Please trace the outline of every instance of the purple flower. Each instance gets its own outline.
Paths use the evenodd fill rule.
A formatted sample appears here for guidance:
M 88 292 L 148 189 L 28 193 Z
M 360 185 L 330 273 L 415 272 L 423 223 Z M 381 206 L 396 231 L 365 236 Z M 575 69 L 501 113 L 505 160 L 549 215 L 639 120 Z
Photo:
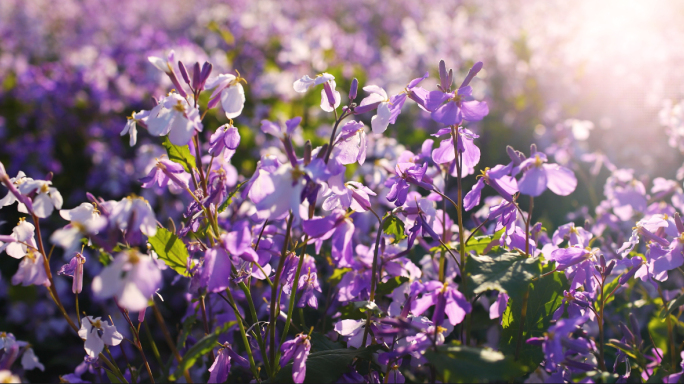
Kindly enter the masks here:
M 154 260 L 150 256 L 142 254 L 135 250 L 131 250 L 117 254 L 112 263 L 104 268 L 100 274 L 93 279 L 92 287 L 95 298 L 104 299 L 115 297 L 120 306 L 134 312 L 146 309 L 149 298 L 160 288 L 162 281 L 162 275 Z
M 305 233 L 314 239 L 318 239 L 317 246 L 317 252 L 320 251 L 320 245 L 322 241 L 332 237 L 332 247 L 331 256 L 337 266 L 341 268 L 346 267 L 352 267 L 353 263 L 353 243 L 352 238 L 355 228 L 353 222 L 345 213 L 343 209 L 336 209 L 328 216 L 321 218 L 316 218 L 302 221 L 302 227 Z
M 34 180 L 30 179 L 20 184 L 17 188 L 20 193 L 25 196 L 34 195 L 31 199 L 32 203 L 33 213 L 40 218 L 46 218 L 51 215 L 54 209 L 61 209 L 63 202 L 63 198 L 57 189 L 51 186 L 53 182 L 42 180 Z M 24 205 L 19 205 L 18 210 L 23 213 L 28 213 Z
M 306 275 L 300 276 L 300 280 L 298 286 L 303 292 L 299 300 L 298 299 L 297 307 L 303 308 L 306 304 L 307 306 L 318 309 L 318 302 L 314 291 L 321 292 L 322 291 L 319 285 L 316 272 L 312 273 L 310 269 Z
M 556 270 L 560 271 L 594 257 L 599 250 L 596 247 L 594 250 L 590 251 L 584 248 L 572 246 L 572 247 L 558 249 L 552 252 L 548 259 L 556 262 Z
M 485 183 L 493 188 L 502 197 L 509 202 L 513 203 L 513 196 L 518 190 L 518 185 L 515 179 L 509 175 L 512 167 L 508 166 L 498 165 L 493 168 L 486 168 L 479 177 L 478 181 L 466 195 L 464 198 L 464 207 L 466 211 L 470 210 L 480 204 L 481 192 L 484 187 Z
M 237 128 L 229 124 L 225 124 L 217 129 L 215 133 L 211 137 L 209 143 L 210 144 L 209 153 L 216 156 L 226 150 L 233 151 L 237 149 L 240 143 L 241 138 Z
M 490 306 L 489 311 L 489 315 L 490 319 L 501 318 L 506 309 L 508 303 L 509 297 L 505 292 L 500 292 L 497 297 L 496 301 Z
M 466 314 L 471 311 L 472 306 L 461 292 L 445 283 L 437 281 L 432 281 L 425 284 L 425 291 L 430 293 L 425 294 L 414 302 L 411 311 L 415 316 L 419 316 L 429 308 L 434 305 L 433 322 L 436 326 L 440 326 L 443 322 L 446 315 L 449 319 L 450 324 L 454 326 L 462 322 Z
M 77 252 L 77 255 L 71 259 L 69 263 L 64 265 L 58 272 L 58 274 L 63 275 L 69 276 L 73 278 L 72 289 L 72 293 L 77 294 L 82 291 L 83 281 L 83 266 L 86 262 L 86 258 L 81 254 Z
M 556 324 L 550 327 L 546 337 L 541 340 L 542 344 L 542 348 L 546 356 L 547 369 L 555 370 L 558 364 L 562 363 L 566 357 L 564 350 L 564 345 L 576 340 L 570 339 L 570 334 L 575 331 L 578 327 L 587 321 L 588 317 L 579 317 L 559 320 Z M 529 344 L 535 344 L 540 341 L 531 339 L 526 342 Z M 580 343 L 586 346 L 587 342 L 578 338 Z
M 222 241 L 227 251 L 232 255 L 240 258 L 248 262 L 257 262 L 259 257 L 252 247 L 252 235 L 251 228 L 247 220 L 242 220 L 236 223 L 235 223 L 228 234 L 222 235 Z
M 285 122 L 285 129 L 283 130 L 282 126 L 267 120 L 261 120 L 261 130 L 265 133 L 270 134 L 282 140 L 283 140 L 288 136 L 292 136 L 292 135 L 301 122 L 302 118 L 300 117 L 295 117 L 290 119 Z
M 427 109 L 432 112 L 431 116 L 433 120 L 448 126 L 459 125 L 464 121 L 478 121 L 488 114 L 489 110 L 486 102 L 480 102 L 475 100 L 472 96 L 472 89 L 469 85 L 470 82 L 483 67 L 483 62 L 477 62 L 471 69 L 458 90 L 450 93 L 451 79 L 446 80 L 444 74 L 440 72 L 440 77 L 442 81 L 441 88 L 443 90 L 430 92 L 426 105 Z
M 226 342 L 218 351 L 213 364 L 208 370 L 210 372 L 209 383 L 224 383 L 227 379 L 230 371 L 232 359 L 244 368 L 249 368 L 249 362 L 244 358 L 232 350 L 230 344 Z
M 327 73 L 323 73 L 318 75 L 313 79 L 306 75 L 294 82 L 293 87 L 296 92 L 304 93 L 311 87 L 323 84 L 324 88 L 321 92 L 321 108 L 326 112 L 331 112 L 339 106 L 341 101 L 341 96 L 339 92 L 335 90 L 336 86 L 335 79 L 333 75 Z
M 141 188 L 152 188 L 156 184 L 158 187 L 163 188 L 169 185 L 170 190 L 175 193 L 182 191 L 187 188 L 188 181 L 190 180 L 190 175 L 184 171 L 183 166 L 179 164 L 166 159 L 157 160 L 156 165 L 152 168 L 147 176 L 140 179 L 139 181 L 142 182 Z
M 409 191 L 410 184 L 412 184 L 431 190 L 432 186 L 427 180 L 425 175 L 429 164 L 425 163 L 421 166 L 420 165 L 408 162 L 399 162 L 395 167 L 396 176 L 391 178 L 386 181 L 385 186 L 391 187 L 386 197 L 388 201 L 393 202 L 398 207 L 404 205 Z
M 365 162 L 366 154 L 366 139 L 365 126 L 363 123 L 355 121 L 349 121 L 341 128 L 340 132 L 335 141 L 333 152 L 334 158 L 339 164 L 346 165 L 358 162 L 360 166 Z
M 287 341 L 281 345 L 281 350 L 283 353 L 280 363 L 282 367 L 291 360 L 293 360 L 292 373 L 292 378 L 295 383 L 303 383 L 306 375 L 306 362 L 311 348 L 310 337 L 302 333 L 298 335 L 292 340 Z
M 206 287 L 209 292 L 219 292 L 224 290 L 229 286 L 231 275 L 232 275 L 231 260 L 223 247 L 216 247 L 206 250 L 204 257 L 204 262 L 200 278 L 200 285 Z
M 111 216 L 111 220 L 117 224 L 118 228 L 127 232 L 127 234 L 141 232 L 149 237 L 153 237 L 157 231 L 157 223 L 156 218 L 149 203 L 143 198 L 133 196 L 129 196 L 116 203 L 112 209 Z
M 458 152 L 462 154 L 462 164 L 465 175 L 471 174 L 475 166 L 479 163 L 480 157 L 480 149 L 474 143 L 474 139 L 480 137 L 471 131 L 465 128 L 461 127 L 457 129 L 457 146 Z M 453 137 L 450 137 L 440 142 L 440 146 L 432 151 L 432 158 L 435 163 L 440 164 L 450 163 L 456 159 L 456 153 L 454 148 Z M 450 134 L 451 130 L 447 128 L 441 130 L 433 136 L 438 136 L 444 134 Z
M 568 223 L 561 226 L 554 232 L 552 239 L 553 244 L 557 246 L 561 244 L 566 238 L 569 245 L 574 246 L 587 247 L 591 238 L 593 237 L 592 233 L 588 231 L 581 227 L 576 227 L 574 223 Z
M 545 154 L 539 152 L 535 152 L 532 157 L 523 161 L 519 167 L 524 172 L 522 177 L 518 182 L 518 188 L 521 193 L 534 197 L 539 196 L 548 188 L 553 192 L 561 196 L 567 196 L 575 190 L 577 183 L 577 179 L 572 171 L 557 164 L 546 164 L 547 159 Z
M 338 208 L 346 209 L 350 208 L 356 212 L 363 212 L 368 211 L 371 207 L 370 196 L 376 196 L 376 193 L 369 188 L 358 182 L 351 181 L 344 183 L 344 174 L 342 173 L 330 177 L 327 182 L 330 189 L 330 193 L 327 197 L 322 206 L 324 210 L 332 210 Z

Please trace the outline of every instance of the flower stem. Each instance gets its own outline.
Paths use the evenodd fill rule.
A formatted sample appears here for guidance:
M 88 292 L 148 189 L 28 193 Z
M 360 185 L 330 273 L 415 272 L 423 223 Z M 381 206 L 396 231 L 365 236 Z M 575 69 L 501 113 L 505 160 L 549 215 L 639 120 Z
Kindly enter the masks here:
M 175 358 L 178 363 L 182 362 L 182 358 L 177 349 L 175 344 L 165 323 L 162 315 L 156 305 L 152 305 L 153 312 L 158 323 L 159 324 L 165 339 Z M 192 380 L 187 369 L 183 373 L 185 378 L 188 383 L 192 383 Z
M 380 219 L 380 217 L 373 211 L 375 215 L 379 222 L 379 227 L 377 232 L 374 252 L 374 256 L 372 265 L 371 280 L 370 301 L 373 302 L 375 301 L 376 280 L 377 266 L 378 262 L 379 248 L 381 237 L 383 230 L 384 219 Z M 364 329 L 364 333 L 362 345 L 364 348 L 366 345 L 367 339 L 370 329 L 372 311 L 368 311 L 366 325 Z
M 276 359 L 276 353 L 275 336 L 277 316 L 276 314 L 277 308 L 278 291 L 278 287 L 280 280 L 288 248 L 290 241 L 292 225 L 294 217 L 293 213 L 291 211 L 287 223 L 286 231 L 280 258 L 271 291 L 270 314 L 269 330 L 270 336 L 269 343 L 270 341 L 271 369 L 272 367 L 271 376 L 273 376 L 278 367 Z
M 205 299 L 205 295 L 204 293 L 200 295 L 200 299 L 199 302 L 202 315 L 203 324 L 205 336 L 209 334 L 210 332 L 208 320 L 206 310 Z M 212 349 L 210 353 L 210 360 L 213 364 L 215 357 Z
M 516 341 L 515 360 L 517 361 L 519 357 L 523 339 L 529 298 L 530 289 L 528 285 L 523 297 L 521 312 L 520 323 L 518 333 L 518 337 Z M 532 216 L 534 199 L 530 195 L 530 203 L 528 215 L 526 222 L 526 236 L 525 253 L 527 257 L 530 257 L 529 249 L 530 227 Z

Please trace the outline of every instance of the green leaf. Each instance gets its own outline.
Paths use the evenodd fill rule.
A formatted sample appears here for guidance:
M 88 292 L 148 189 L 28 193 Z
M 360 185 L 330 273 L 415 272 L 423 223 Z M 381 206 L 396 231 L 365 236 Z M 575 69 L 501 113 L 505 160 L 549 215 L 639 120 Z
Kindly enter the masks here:
M 167 265 L 183 276 L 189 276 L 186 266 L 189 255 L 186 247 L 182 240 L 164 228 L 158 228 L 155 236 L 148 238 L 148 241 L 161 260 Z
M 197 315 L 189 315 L 182 324 L 182 330 L 178 338 L 177 345 L 177 349 L 180 350 L 185 348 L 185 343 L 191 331 L 193 326 L 197 319 Z
M 541 264 L 539 259 L 527 257 L 518 253 L 504 253 L 504 254 L 492 256 L 481 256 L 471 255 L 467 262 L 466 267 L 468 282 L 469 297 L 490 290 L 495 290 L 506 293 L 510 296 L 522 296 L 533 278 L 539 276 L 541 272 Z
M 674 299 L 668 302 L 666 308 L 665 307 L 661 313 L 661 319 L 665 319 L 680 307 L 684 305 L 684 294 L 682 294 L 675 299 Z
M 391 215 L 384 219 L 383 226 L 383 230 L 385 234 L 395 237 L 394 238 L 392 243 L 395 244 L 407 237 L 405 233 L 405 227 L 403 222 L 395 216 Z
M 162 146 L 166 149 L 169 159 L 170 160 L 179 164 L 181 164 L 186 172 L 191 173 L 191 169 L 196 169 L 196 160 L 189 150 L 188 145 L 178 146 L 173 144 L 169 141 L 168 137 L 165 137 Z
M 113 260 L 111 255 L 103 250 L 104 249 L 100 249 L 98 259 L 103 265 L 104 266 L 108 266 L 112 261 Z
M 518 361 L 522 364 L 529 367 L 537 367 L 544 357 L 541 347 L 525 343 L 526 340 L 532 337 L 541 337 L 550 325 L 553 314 L 561 304 L 563 297 L 563 291 L 569 288 L 567 280 L 562 272 L 557 272 L 540 278 L 530 283 L 526 317 L 523 332 L 521 347 Z M 508 356 L 514 356 L 520 328 L 523 294 L 511 295 L 506 311 L 503 316 L 502 321 L 503 330 L 500 340 L 500 350 Z M 550 272 L 552 266 L 546 266 L 542 271 L 543 273 Z
M 367 311 L 371 311 L 377 314 L 382 314 L 382 312 L 378 306 L 374 302 L 366 301 L 356 301 L 339 308 L 341 314 L 341 318 L 346 319 L 353 319 L 358 320 L 367 318 Z
M 380 296 L 384 296 L 393 292 L 396 288 L 409 280 L 407 277 L 402 277 L 398 276 L 388 280 L 388 281 L 383 283 L 379 283 L 376 290 L 376 297 Z
M 105 371 L 107 376 L 111 383 L 123 384 L 124 383 L 128 384 L 128 382 L 124 377 L 123 379 L 124 381 L 122 382 L 114 373 L 109 370 L 105 368 Z
M 187 369 L 193 366 L 198 359 L 212 351 L 217 345 L 219 335 L 218 331 L 221 329 L 217 329 L 217 331 L 202 338 L 187 351 L 175 371 L 170 377 L 171 382 L 177 379 L 177 374 L 181 374 Z
M 351 268 L 339 268 L 341 269 L 336 269 L 334 270 L 332 275 L 328 278 L 328 282 L 333 285 L 337 285 L 341 280 L 346 273 L 352 270 Z
M 436 352 L 430 349 L 425 353 L 425 357 L 438 371 L 444 382 L 461 382 L 506 381 L 522 376 L 529 368 L 497 351 L 491 349 L 487 349 L 458 345 L 452 342 L 452 344 L 439 346 Z
M 224 212 L 227 207 L 231 204 L 233 198 L 247 182 L 248 181 L 243 181 L 245 182 L 240 183 L 235 187 L 233 191 L 231 191 L 226 200 L 226 201 L 219 206 L 218 213 L 220 213 Z
M 332 383 L 337 381 L 344 373 L 348 371 L 348 366 L 356 359 L 372 360 L 372 354 L 382 347 L 376 344 L 366 348 L 356 349 L 342 349 L 326 350 L 310 353 L 306 361 L 306 375 L 304 383 Z M 278 372 L 271 382 L 278 383 L 293 383 L 292 376 L 292 362 L 290 362 Z
M 312 350 L 315 352 L 322 351 L 335 350 L 346 349 L 342 343 L 332 341 L 326 336 L 320 333 L 315 332 L 311 334 L 311 338 Z
M 485 250 L 489 245 L 492 241 L 499 240 L 506 229 L 504 228 L 494 234 L 485 236 L 476 236 L 472 237 L 466 246 L 466 252 L 476 251 L 474 252 L 479 255 L 483 254 Z M 456 246 L 457 250 L 460 246 L 460 244 Z

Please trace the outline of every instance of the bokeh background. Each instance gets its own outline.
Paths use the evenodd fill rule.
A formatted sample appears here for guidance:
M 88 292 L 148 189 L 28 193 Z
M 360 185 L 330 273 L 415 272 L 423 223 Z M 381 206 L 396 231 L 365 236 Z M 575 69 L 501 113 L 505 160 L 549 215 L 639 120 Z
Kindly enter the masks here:
M 477 98 L 488 101 L 491 115 L 471 128 L 481 136 L 477 142 L 483 151 L 482 168 L 506 161 L 505 145 L 526 151 L 532 141 L 558 162 L 574 168 L 581 182 L 576 192 L 566 199 L 540 197 L 534 211 L 550 230 L 567 221 L 568 214 L 597 207 L 608 171 L 592 172 L 597 161 L 632 169 L 645 181 L 659 176 L 676 179 L 683 161 L 684 135 L 684 59 L 684 3 L 677 1 L 579 1 L 523 0 L 516 1 L 358 0 L 339 1 L 319 0 L 119 0 L 1 0 L 0 5 L 0 159 L 12 175 L 21 170 L 37 179 L 54 172 L 54 183 L 64 196 L 66 209 L 85 201 L 85 191 L 107 198 L 119 198 L 130 193 L 141 193 L 137 179 L 146 174 L 153 158 L 164 153 L 158 141 L 141 131 L 137 147 L 131 148 L 119 134 L 132 112 L 153 107 L 152 97 L 168 92 L 171 83 L 146 60 L 151 55 L 164 57 L 172 48 L 185 65 L 209 60 L 217 72 L 238 70 L 248 81 L 246 110 L 236 122 L 244 143 L 232 161 L 236 174 L 250 177 L 259 156 L 275 144 L 259 132 L 260 120 L 303 116 L 302 130 L 297 135 L 297 145 L 308 139 L 320 144 L 329 134 L 331 119 L 320 112 L 318 93 L 295 94 L 291 83 L 302 75 L 329 72 L 336 76 L 339 89 L 346 90 L 352 78 L 387 89 L 390 94 L 400 92 L 410 80 L 430 71 L 425 88 L 435 87 L 438 60 L 442 59 L 462 77 L 474 62 L 483 61 L 486 67 L 472 84 Z M 54 309 L 35 287 L 19 288 L 8 285 L 16 263 L 3 255 L 0 259 L 0 329 L 36 344 L 36 351 L 49 368 L 69 373 L 68 356 L 59 356 L 73 344 L 62 340 L 66 323 L 52 316 Z M 415 149 L 438 128 L 426 113 L 411 105 L 384 135 L 397 139 L 389 144 Z M 177 217 L 183 205 L 163 204 L 166 195 L 144 195 L 164 210 L 159 214 Z M 18 219 L 13 209 L 0 210 L 0 233 L 9 233 Z M 227 119 L 218 112 L 205 120 L 206 136 Z M 26 375 L 34 381 L 53 377 L 34 370 Z M 65 224 L 54 217 L 54 228 Z

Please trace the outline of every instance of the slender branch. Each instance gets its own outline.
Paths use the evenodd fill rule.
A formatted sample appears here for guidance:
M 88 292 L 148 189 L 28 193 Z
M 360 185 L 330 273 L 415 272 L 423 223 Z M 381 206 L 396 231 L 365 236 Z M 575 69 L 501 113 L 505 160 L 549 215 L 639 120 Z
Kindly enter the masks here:
M 178 351 L 174 342 L 169 332 L 162 315 L 156 305 L 152 305 L 153 312 L 156 319 L 160 327 L 165 339 L 175 358 L 178 364 L 182 362 L 182 358 Z M 183 373 L 185 378 L 188 383 L 192 383 L 192 380 L 187 369 Z
M 290 212 L 287 224 L 285 238 L 284 240 L 280 258 L 271 291 L 270 314 L 270 321 L 269 326 L 270 340 L 269 338 L 270 345 L 271 365 L 272 367 L 271 376 L 274 375 L 278 365 L 276 359 L 276 353 L 275 336 L 277 316 L 276 316 L 278 293 L 278 288 L 288 248 L 290 241 L 292 225 L 294 217 L 294 213 Z
M 383 226 L 385 219 L 380 219 L 378 215 L 373 212 L 379 220 L 379 226 L 376 237 L 373 262 L 372 265 L 371 280 L 370 301 L 373 302 L 375 301 L 376 280 L 377 267 L 381 236 L 383 231 Z M 368 334 L 370 330 L 371 316 L 371 311 L 368 311 L 366 325 L 364 330 L 364 334 L 362 344 L 365 348 L 366 345 Z

